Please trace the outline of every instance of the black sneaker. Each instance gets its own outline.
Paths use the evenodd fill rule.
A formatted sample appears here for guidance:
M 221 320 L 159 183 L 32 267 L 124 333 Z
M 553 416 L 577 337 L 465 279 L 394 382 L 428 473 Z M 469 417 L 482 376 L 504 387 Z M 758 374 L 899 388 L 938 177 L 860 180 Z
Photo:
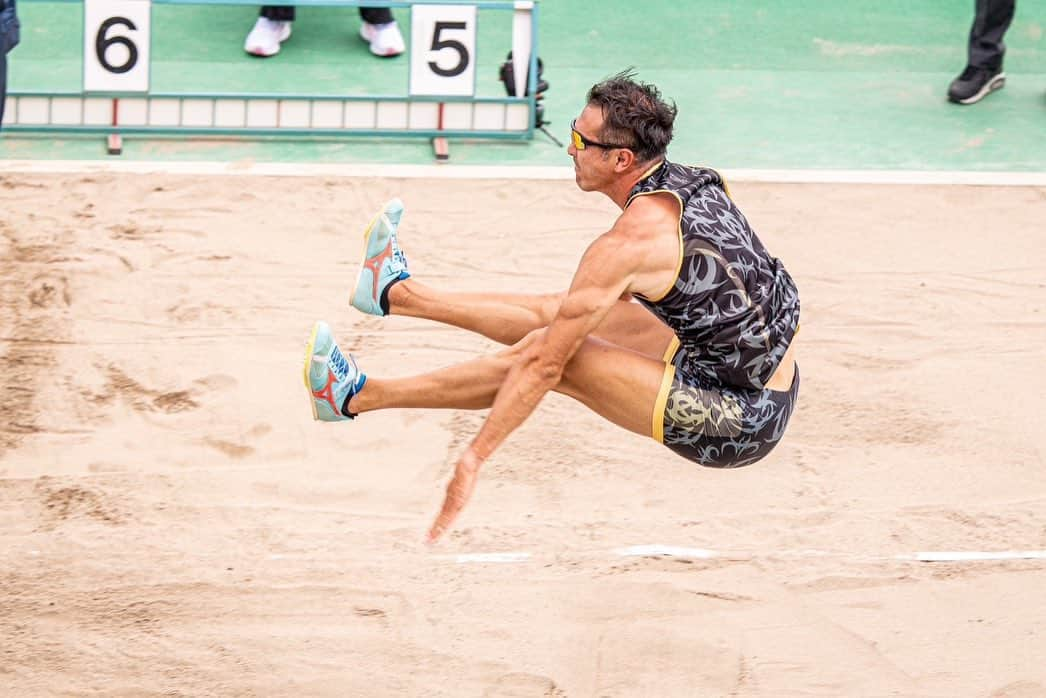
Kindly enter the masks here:
M 968 65 L 960 75 L 950 85 L 948 92 L 949 101 L 961 104 L 974 104 L 991 92 L 1002 88 L 1005 84 L 1005 75 L 1001 68 L 979 68 Z

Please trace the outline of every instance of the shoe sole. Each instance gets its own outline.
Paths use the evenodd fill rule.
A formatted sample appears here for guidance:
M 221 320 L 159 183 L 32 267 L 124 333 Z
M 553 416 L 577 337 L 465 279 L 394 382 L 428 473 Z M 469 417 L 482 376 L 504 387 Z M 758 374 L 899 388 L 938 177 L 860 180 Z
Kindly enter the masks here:
M 969 105 L 979 101 L 992 92 L 1004 87 L 1006 80 L 1005 73 L 1001 73 L 986 83 L 979 91 L 970 97 L 960 100 L 953 99 L 950 101 L 960 104 Z
M 368 258 L 369 240 L 381 218 L 386 217 L 386 221 L 391 229 L 391 221 L 388 221 L 383 208 L 372 220 L 364 234 L 363 253 L 360 265 L 360 270 L 350 296 L 350 305 L 352 305 L 352 299 L 354 299 L 360 283 L 362 279 L 363 271 L 366 269 L 365 264 Z
M 310 404 L 314 419 L 319 421 L 318 413 L 316 408 L 315 399 L 312 394 L 310 375 L 310 367 L 316 339 L 321 324 L 317 321 L 314 325 L 309 339 L 306 344 L 306 349 L 304 367 L 303 373 L 304 383 L 310 395 Z

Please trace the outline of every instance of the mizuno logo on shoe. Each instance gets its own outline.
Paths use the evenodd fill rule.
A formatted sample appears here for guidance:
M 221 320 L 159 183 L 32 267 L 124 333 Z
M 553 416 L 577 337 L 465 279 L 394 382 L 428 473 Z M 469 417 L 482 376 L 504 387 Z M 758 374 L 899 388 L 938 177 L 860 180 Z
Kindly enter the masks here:
M 318 391 L 312 391 L 313 396 L 326 402 L 334 413 L 339 413 L 339 406 L 335 403 L 334 394 L 334 389 L 336 378 L 332 370 L 328 369 L 328 375 L 327 382 L 323 389 Z
M 377 255 L 364 261 L 364 267 L 370 270 L 372 274 L 372 297 L 376 300 L 379 296 L 379 285 L 381 281 L 381 273 L 384 262 L 392 256 L 392 246 L 391 239 L 384 249 Z

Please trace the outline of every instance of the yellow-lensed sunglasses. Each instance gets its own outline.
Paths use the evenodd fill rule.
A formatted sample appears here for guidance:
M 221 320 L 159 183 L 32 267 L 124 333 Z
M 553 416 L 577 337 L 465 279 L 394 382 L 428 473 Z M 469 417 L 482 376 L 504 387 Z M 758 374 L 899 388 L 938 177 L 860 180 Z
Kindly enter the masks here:
M 583 150 L 587 147 L 592 146 L 607 149 L 631 149 L 632 146 L 602 143 L 589 139 L 580 133 L 576 128 L 576 119 L 571 122 L 571 135 L 573 144 L 576 150 Z

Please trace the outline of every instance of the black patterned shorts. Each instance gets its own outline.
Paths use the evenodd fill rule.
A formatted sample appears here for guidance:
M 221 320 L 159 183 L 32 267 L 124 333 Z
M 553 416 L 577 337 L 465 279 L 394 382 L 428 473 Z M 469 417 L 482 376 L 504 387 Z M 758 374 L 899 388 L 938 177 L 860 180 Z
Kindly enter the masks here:
M 733 468 L 751 464 L 766 456 L 781 439 L 795 406 L 800 383 L 798 365 L 789 391 L 751 390 L 723 386 L 705 377 L 691 373 L 681 366 L 680 349 L 667 366 L 655 407 L 653 422 L 653 437 L 678 454 L 701 465 L 720 468 Z

